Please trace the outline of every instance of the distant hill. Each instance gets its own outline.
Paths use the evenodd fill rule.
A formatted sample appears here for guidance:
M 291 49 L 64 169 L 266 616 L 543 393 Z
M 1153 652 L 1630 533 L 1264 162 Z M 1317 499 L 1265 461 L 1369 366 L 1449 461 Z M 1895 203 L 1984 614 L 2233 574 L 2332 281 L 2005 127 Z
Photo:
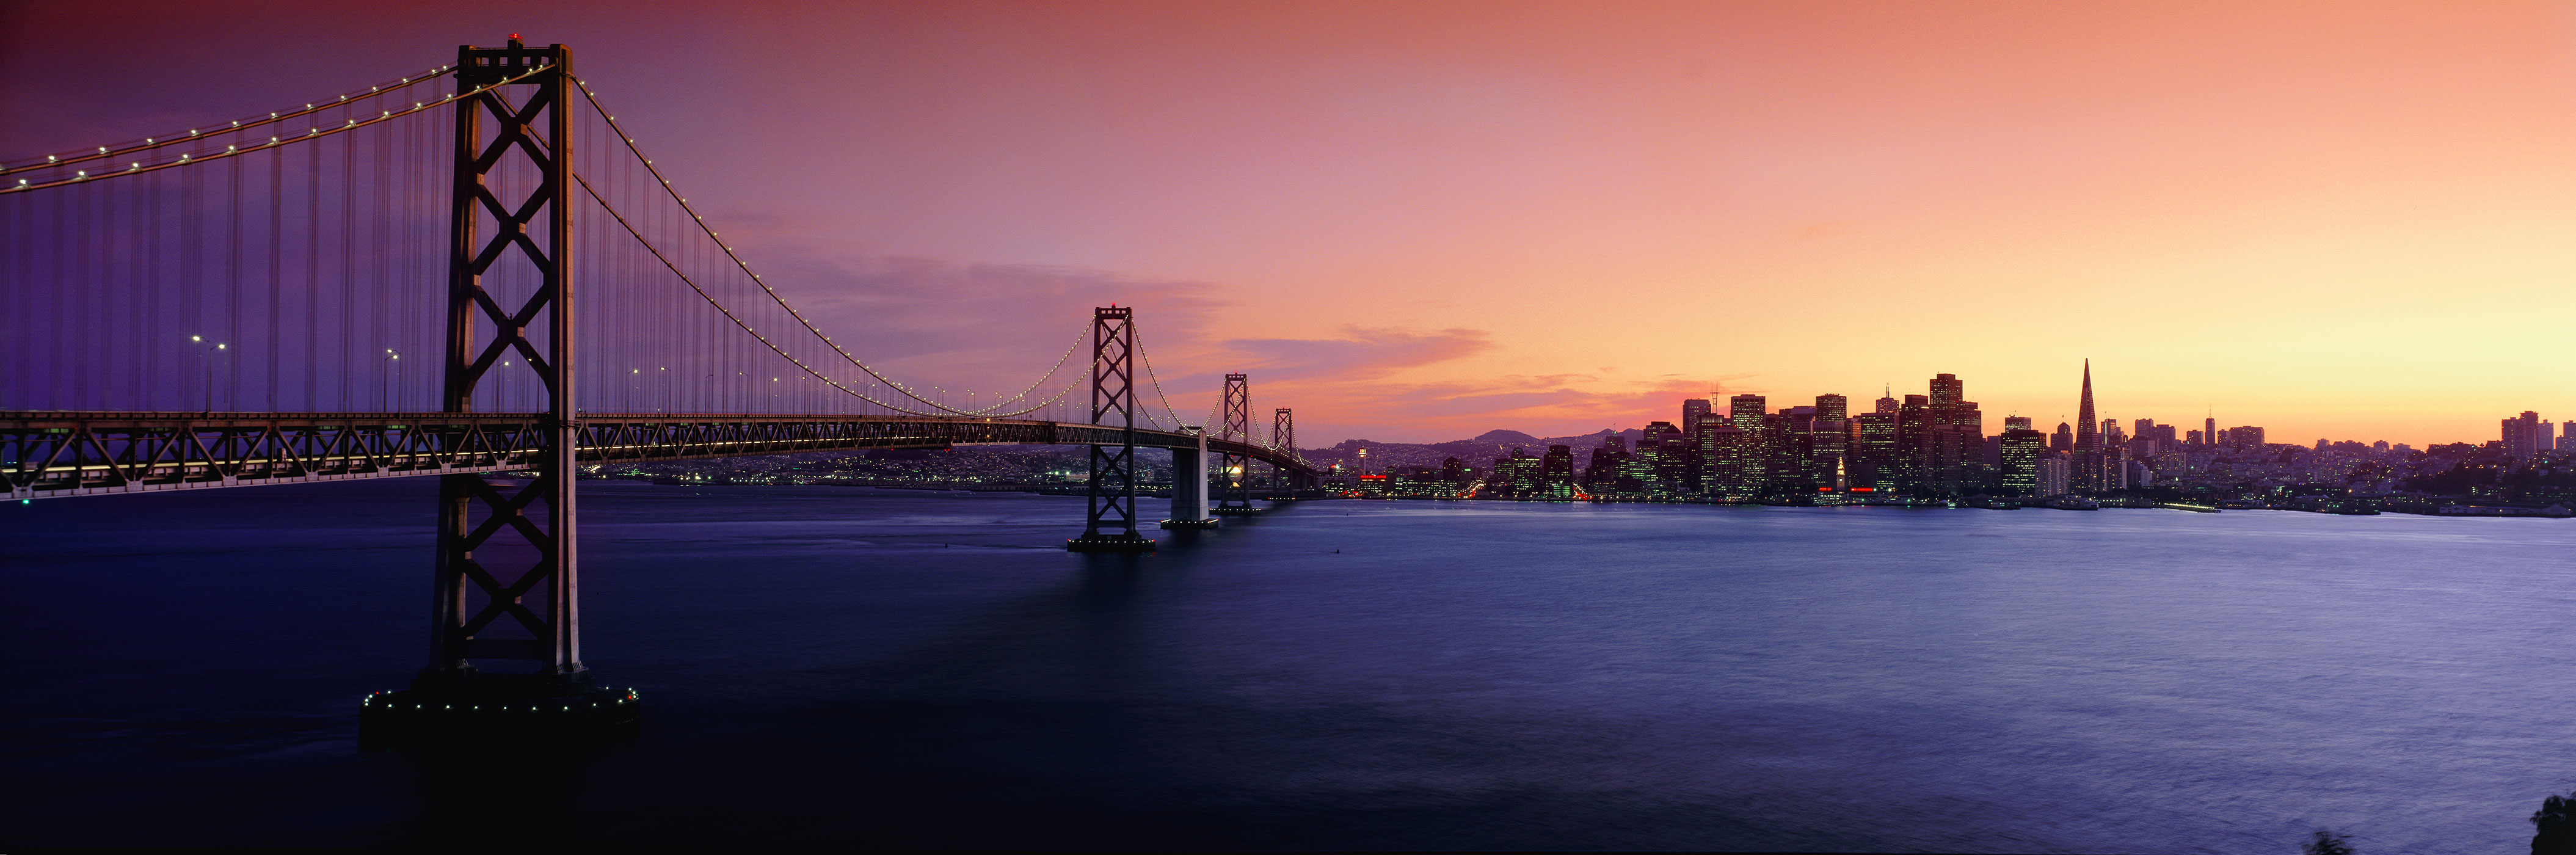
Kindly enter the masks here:
M 1432 444 L 1388 443 L 1362 439 L 1345 441 L 1329 448 L 1300 450 L 1305 459 L 1318 464 L 1359 465 L 1359 449 L 1367 449 L 1366 465 L 1371 469 L 1382 469 L 1392 466 L 1440 466 L 1447 458 L 1454 457 L 1481 470 L 1489 467 L 1494 459 L 1508 455 L 1513 448 L 1523 448 L 1533 455 L 1543 454 L 1550 445 L 1568 445 L 1577 452 L 1578 458 L 1587 456 L 1590 449 L 1600 446 L 1604 437 L 1614 432 L 1606 430 L 1588 435 L 1543 438 L 1512 430 L 1492 430 L 1472 438 Z M 1643 434 L 1639 429 L 1617 431 L 1631 447 Z

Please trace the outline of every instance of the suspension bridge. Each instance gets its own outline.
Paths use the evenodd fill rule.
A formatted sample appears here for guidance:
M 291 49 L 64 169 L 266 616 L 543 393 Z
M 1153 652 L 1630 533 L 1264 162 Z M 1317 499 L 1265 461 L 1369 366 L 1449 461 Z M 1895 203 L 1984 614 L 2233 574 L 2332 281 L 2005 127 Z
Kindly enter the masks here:
M 0 371 L 0 477 L 15 500 L 397 477 L 438 476 L 427 664 L 407 690 L 369 695 L 360 718 L 372 732 L 605 725 L 635 720 L 635 694 L 601 686 L 580 661 L 577 485 L 584 470 L 610 464 L 859 449 L 937 449 L 985 443 L 1089 446 L 1086 524 L 1068 550 L 1129 553 L 1155 548 L 1143 527 L 1212 528 L 1221 515 L 1250 513 L 1255 462 L 1289 487 L 1311 485 L 1318 472 L 1296 454 L 1292 410 L 1278 409 L 1266 431 L 1252 419 L 1248 376 L 1230 373 L 1205 419 L 1183 421 L 1142 349 L 1134 306 L 1096 307 L 1059 358 L 1024 387 L 988 397 L 895 378 L 862 358 L 777 291 L 674 185 L 574 68 L 566 46 L 528 47 L 515 34 L 504 48 L 461 47 L 454 63 L 299 106 L 139 139 L 0 163 L 0 272 L 9 282 Z M 1175 485 L 1170 518 L 1148 523 L 1138 509 L 1138 448 L 1171 450 Z M 535 664 L 525 673 L 478 667 L 511 659 Z M 1208 455 L 1218 456 L 1216 507 L 1210 508 Z

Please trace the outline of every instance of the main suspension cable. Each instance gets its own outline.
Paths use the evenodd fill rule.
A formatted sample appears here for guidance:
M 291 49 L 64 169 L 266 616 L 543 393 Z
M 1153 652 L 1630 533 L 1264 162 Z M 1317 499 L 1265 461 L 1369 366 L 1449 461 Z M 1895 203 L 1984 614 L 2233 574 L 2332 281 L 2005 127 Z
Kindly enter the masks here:
M 552 66 L 543 66 L 460 93 L 449 93 L 434 101 L 416 101 L 412 108 L 380 111 L 380 116 L 363 119 L 351 119 L 327 129 L 317 126 L 310 128 L 307 134 L 294 136 L 271 136 L 268 142 L 249 146 L 229 145 L 222 151 L 181 153 L 177 159 L 150 164 L 135 160 L 124 170 L 105 169 L 94 175 L 88 170 L 75 170 L 72 176 L 41 181 L 22 179 L 16 185 L 0 186 L 0 193 L 19 193 L 123 176 L 143 174 L 278 148 L 288 145 L 321 139 L 445 106 L 459 97 L 480 94 L 500 86 L 521 82 L 524 78 L 550 70 Z M 128 152 L 189 142 L 211 142 L 211 137 L 192 136 L 124 150 Z M 77 161 L 68 160 L 16 167 L 14 171 L 23 172 L 29 169 L 57 169 Z M 336 102 L 313 110 L 281 114 L 282 119 L 350 105 L 345 102 Z M 216 136 L 232 133 L 237 129 L 228 127 L 217 131 Z M 104 158 L 111 155 L 94 153 L 81 160 Z M 436 78 L 414 78 L 414 85 Z
M 644 156 L 635 141 L 605 109 L 585 80 L 575 76 L 569 76 L 591 106 L 635 158 L 690 219 L 700 232 L 705 233 L 738 269 L 811 334 L 855 367 L 919 403 L 947 413 L 972 417 L 993 415 L 999 407 L 981 410 L 954 408 L 923 395 L 910 386 L 894 380 L 857 357 L 824 333 L 749 267 L 746 261 L 716 233 L 660 172 L 652 160 Z M 1052 376 L 1065 362 L 1060 358 L 1056 369 L 1051 369 L 1047 376 Z M 1032 390 L 1046 381 L 1042 376 Z

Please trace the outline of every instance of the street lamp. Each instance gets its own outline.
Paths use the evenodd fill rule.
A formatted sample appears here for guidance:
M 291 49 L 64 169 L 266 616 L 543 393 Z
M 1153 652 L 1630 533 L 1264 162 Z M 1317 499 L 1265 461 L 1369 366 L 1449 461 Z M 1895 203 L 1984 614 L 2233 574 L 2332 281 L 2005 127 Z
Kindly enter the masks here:
M 191 335 L 190 341 L 199 345 L 204 366 L 204 411 L 209 413 L 213 411 L 212 403 L 213 392 L 212 362 L 217 351 L 228 351 L 228 344 L 219 342 L 208 345 L 201 335 Z
M 380 366 L 380 410 L 389 412 L 393 411 L 390 401 L 390 386 L 399 386 L 399 351 L 388 348 L 385 352 L 388 356 L 386 362 Z M 389 382 L 388 374 L 392 375 Z

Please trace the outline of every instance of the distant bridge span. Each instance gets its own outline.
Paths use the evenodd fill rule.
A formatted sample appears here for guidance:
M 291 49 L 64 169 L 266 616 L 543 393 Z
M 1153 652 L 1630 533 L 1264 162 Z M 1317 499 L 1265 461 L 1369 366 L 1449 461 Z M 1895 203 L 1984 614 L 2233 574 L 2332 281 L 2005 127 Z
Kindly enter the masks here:
M 540 469 L 551 432 L 546 414 L 510 413 L 0 412 L 0 470 L 13 500 Z M 966 445 L 1124 445 L 1127 431 L 1122 427 L 1046 421 L 953 417 L 752 414 L 583 414 L 574 432 L 577 463 L 655 462 L 864 449 L 940 449 Z M 1260 460 L 1302 482 L 1318 475 L 1316 468 L 1280 449 L 1212 436 L 1205 439 L 1208 452 Z M 1187 432 L 1135 429 L 1136 447 L 1197 450 L 1202 438 Z

